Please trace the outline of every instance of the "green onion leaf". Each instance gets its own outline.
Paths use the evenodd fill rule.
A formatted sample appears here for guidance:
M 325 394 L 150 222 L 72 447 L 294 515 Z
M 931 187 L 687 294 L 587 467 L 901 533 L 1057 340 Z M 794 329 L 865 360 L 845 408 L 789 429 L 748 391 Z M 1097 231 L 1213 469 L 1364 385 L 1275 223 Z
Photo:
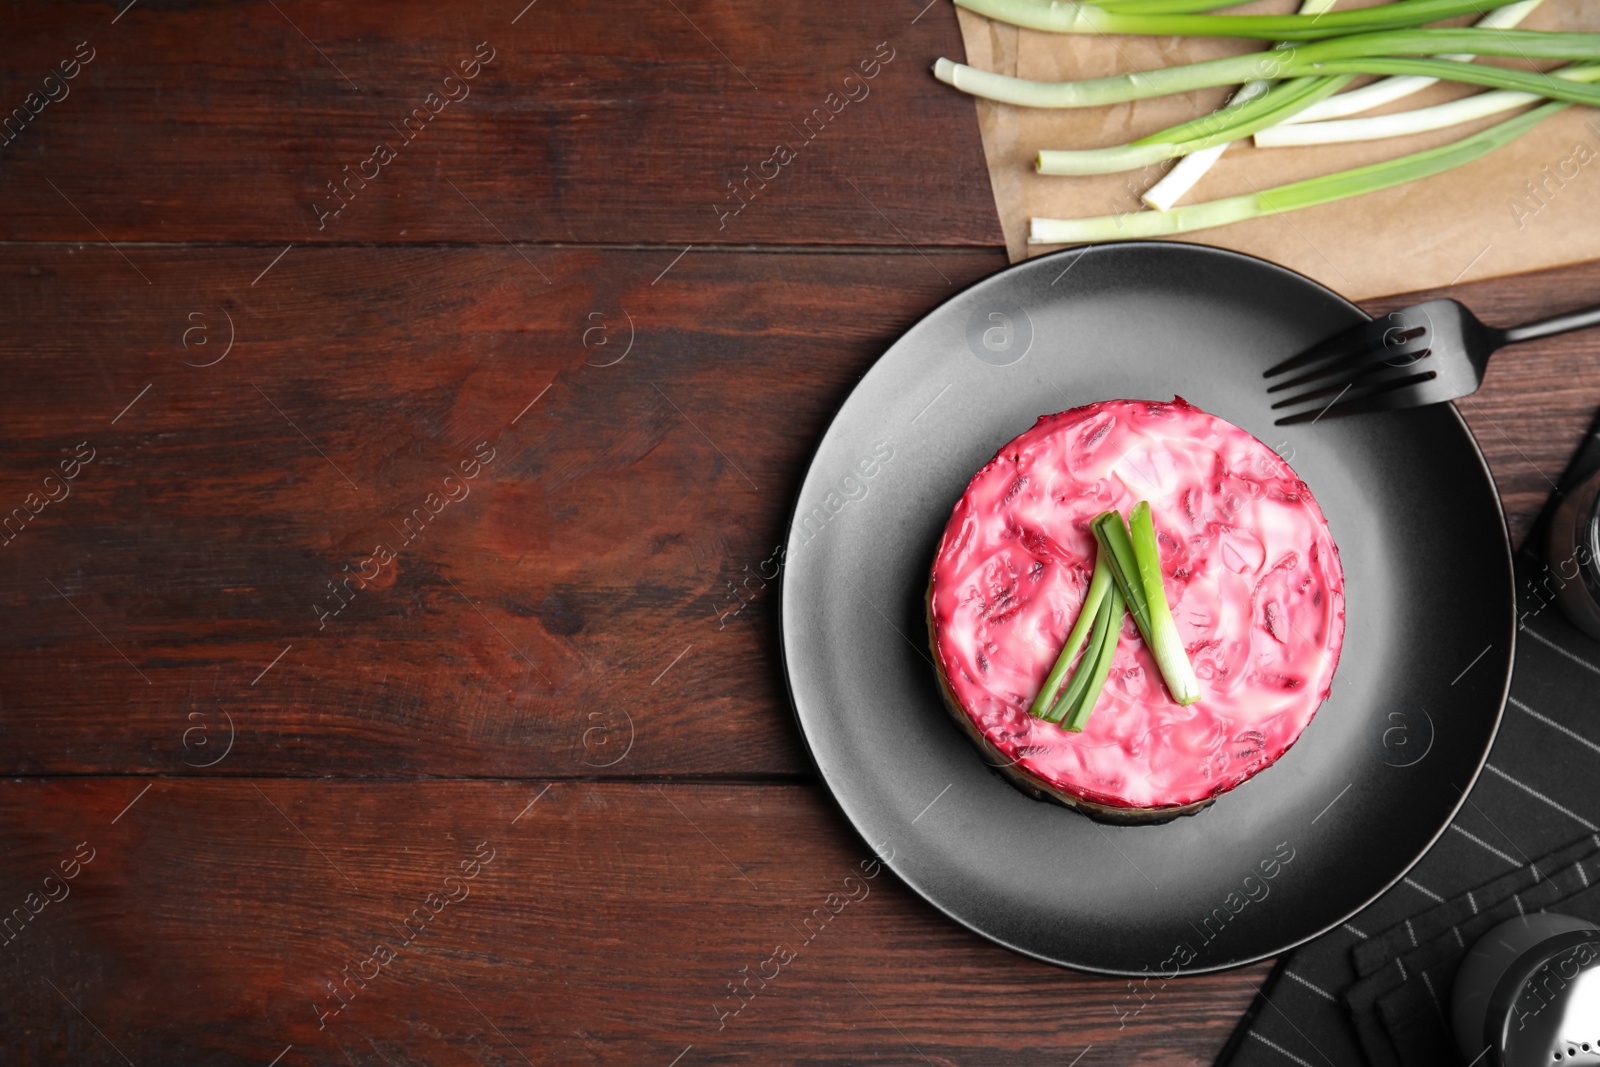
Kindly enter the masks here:
M 1106 599 L 1108 611 L 1105 630 L 1092 670 L 1086 662 L 1077 673 L 1088 678 L 1084 689 L 1073 706 L 1066 710 L 1066 719 L 1063 728 L 1070 732 L 1081 732 L 1103 689 L 1118 643 L 1124 615 L 1124 601 L 1119 590 L 1114 585 Z
M 1066 689 L 1043 717 L 1048 721 L 1058 723 L 1078 707 L 1086 690 L 1108 634 L 1114 598 L 1121 597 L 1112 583 L 1095 611 L 1087 648 L 1079 665 Z
M 1235 0 L 1102 0 L 1094 6 L 1105 12 L 1148 14 L 1189 14 L 1209 12 L 1222 8 L 1237 5 Z
M 1127 525 L 1121 515 L 1113 510 L 1098 515 L 1091 523 L 1091 527 L 1112 572 L 1113 577 L 1140 632 L 1148 642 L 1149 616 L 1145 592 L 1138 578 L 1137 563 Z
M 1028 712 L 1034 717 L 1047 718 L 1070 667 L 1087 637 L 1106 593 L 1113 581 L 1102 554 L 1097 556 L 1080 614 L 1069 634 L 1057 660 Z
M 1337 94 L 1285 119 L 1283 125 L 1259 132 L 1256 143 L 1259 148 L 1265 144 L 1261 136 L 1276 137 L 1281 131 L 1294 129 L 1296 124 L 1338 118 L 1359 113 L 1402 98 L 1435 83 L 1435 79 L 1416 76 L 1391 76 L 1357 89 Z M 1212 167 L 1229 146 L 1224 144 L 1198 150 L 1181 159 L 1139 197 L 1147 207 L 1159 210 L 1168 210 L 1182 199 Z M 1545 0 L 1521 0 L 1516 3 L 1491 11 L 1475 24 L 1480 28 L 1514 28 L 1542 4 Z M 1257 80 L 1242 85 L 1230 103 L 1245 102 L 1260 97 L 1272 85 L 1267 80 Z M 1332 8 L 1336 0 L 1301 0 L 1300 14 L 1317 15 Z M 1329 129 L 1310 136 L 1336 140 L 1349 135 L 1342 131 Z M 1465 54 L 1450 54 L 1439 57 L 1469 61 L 1475 57 Z M 1280 42 L 1276 47 L 1281 50 L 1294 46 L 1292 42 Z M 1115 10 L 1129 10 L 1119 3 Z
M 1255 99 L 1170 128 L 1129 143 L 1101 149 L 1071 150 L 1040 150 L 1035 164 L 1039 173 L 1053 175 L 1079 175 L 1107 173 L 1135 169 L 1239 139 L 1277 125 L 1348 85 L 1354 75 L 1339 77 L 1307 77 L 1280 84 Z
M 1131 612 L 1140 633 L 1154 655 L 1173 699 L 1181 705 L 1193 704 L 1202 695 L 1175 626 L 1165 594 L 1149 502 L 1141 501 L 1132 511 L 1132 529 L 1115 510 L 1100 514 L 1090 523 L 1099 548 L 1084 607 L 1055 666 L 1029 713 L 1050 722 L 1064 722 L 1064 730 L 1081 732 L 1102 691 L 1115 653 L 1125 612 Z M 1039 709 L 1055 693 L 1087 631 L 1087 647 L 1064 692 L 1042 714 Z
M 1412 74 L 1520 91 L 1534 91 L 1548 97 L 1595 103 L 1595 94 L 1543 74 L 1503 67 L 1481 67 L 1462 61 L 1420 58 L 1435 53 L 1508 56 L 1575 61 L 1600 59 L 1600 34 L 1467 27 L 1455 29 L 1408 29 L 1356 34 L 1276 49 L 1106 77 L 1064 82 L 1036 81 L 980 70 L 941 57 L 934 66 L 935 77 L 975 96 L 1023 106 L 1051 108 L 1091 107 L 1267 78 L 1274 79 L 1327 74 Z
M 1158 546 L 1149 501 L 1140 501 L 1131 511 L 1130 532 L 1139 580 L 1145 592 L 1149 614 L 1149 629 L 1144 636 L 1156 660 L 1171 695 L 1179 705 L 1190 705 L 1201 698 L 1200 688 L 1175 625 L 1165 593 Z
M 1120 10 L 1058 0 L 957 0 L 958 5 L 1000 21 L 1047 32 L 1236 37 L 1276 40 L 1328 38 L 1336 35 L 1414 26 L 1464 15 L 1482 15 L 1486 9 L 1508 6 L 1516 0 L 1410 0 L 1318 15 L 1232 15 L 1161 13 L 1163 7 L 1169 11 L 1189 4 L 1145 5 L 1145 14 L 1132 5 Z M 1192 9 L 1207 9 L 1196 3 Z
M 1454 60 L 1419 57 L 1370 56 L 1357 59 L 1333 60 L 1317 65 L 1317 70 L 1332 74 L 1361 74 L 1420 75 L 1496 89 L 1531 93 L 1548 99 L 1600 106 L 1600 89 L 1545 73 L 1482 65 Z M 1595 39 L 1600 44 L 1600 34 Z
M 1451 143 L 1398 158 L 1300 181 L 1258 192 L 1176 207 L 1166 211 L 1137 211 L 1122 214 L 1071 219 L 1032 218 L 1029 240 L 1031 244 L 1077 244 L 1181 234 L 1314 206 L 1400 185 L 1441 173 L 1473 161 L 1522 135 L 1545 119 L 1571 106 L 1557 100 Z
M 1237 96 L 1221 108 L 1208 114 L 1133 140 L 1129 144 L 1181 143 L 1252 125 L 1266 115 L 1283 122 L 1282 112 L 1290 105 L 1300 103 L 1305 108 L 1336 92 L 1341 87 L 1337 80 L 1314 76 L 1308 76 L 1270 85 L 1258 94 L 1242 100 Z
M 1397 76 L 1382 79 L 1317 104 L 1288 121 L 1294 123 L 1318 121 L 1342 118 L 1379 108 L 1434 84 L 1436 79 L 1414 76 Z M 1474 24 L 1481 29 L 1507 29 L 1516 27 L 1542 4 L 1545 0 L 1521 0 L 1521 2 L 1493 10 Z M 1435 58 L 1469 61 L 1474 57 L 1470 54 L 1441 54 Z

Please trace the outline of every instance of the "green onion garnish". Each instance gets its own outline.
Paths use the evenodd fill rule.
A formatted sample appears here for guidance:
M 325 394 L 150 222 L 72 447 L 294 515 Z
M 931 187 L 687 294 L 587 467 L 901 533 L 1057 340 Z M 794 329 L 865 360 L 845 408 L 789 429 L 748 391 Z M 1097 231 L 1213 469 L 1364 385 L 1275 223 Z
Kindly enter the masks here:
M 1103 549 L 1107 552 L 1115 581 L 1125 597 L 1140 633 L 1156 660 L 1168 689 L 1174 700 L 1181 705 L 1191 704 L 1200 698 L 1199 688 L 1172 619 L 1161 576 L 1159 555 L 1147 501 L 1142 501 L 1133 509 L 1134 525 L 1132 532 L 1118 512 L 1108 511 L 1095 518 L 1091 526 Z
M 1138 569 L 1131 538 L 1126 523 L 1117 511 L 1107 511 L 1096 517 L 1090 525 L 1112 571 L 1112 576 L 1122 594 L 1140 632 L 1149 641 L 1149 611 L 1144 588 L 1138 577 Z
M 1188 706 L 1201 698 L 1200 689 L 1175 626 L 1166 596 L 1149 502 L 1141 500 L 1132 511 L 1132 529 L 1115 510 L 1102 513 L 1090 522 L 1099 550 L 1080 614 L 1030 710 L 1030 715 L 1057 724 L 1071 732 L 1081 732 L 1107 680 L 1127 611 L 1133 614 L 1137 628 L 1154 655 L 1168 689 L 1177 703 Z M 1086 639 L 1087 645 L 1064 691 L 1055 696 Z
M 1030 709 L 1030 715 L 1058 722 L 1059 716 L 1051 718 L 1050 713 L 1057 694 L 1066 678 L 1071 664 L 1087 637 L 1106 594 L 1112 583 L 1112 578 L 1103 558 L 1097 557 L 1079 617 L 1069 634 L 1058 658 Z
M 1158 546 L 1148 501 L 1140 501 L 1130 514 L 1130 530 L 1138 577 L 1144 589 L 1149 609 L 1149 628 L 1145 636 L 1173 699 L 1180 705 L 1190 705 L 1201 698 L 1200 688 L 1175 625 L 1165 593 Z
M 1088 687 L 1088 683 L 1101 654 L 1108 630 L 1114 600 L 1121 599 L 1113 582 L 1108 584 L 1106 594 L 1100 602 L 1096 611 L 1084 613 L 1083 618 L 1089 618 L 1092 613 L 1093 628 L 1089 636 L 1088 644 L 1078 668 L 1067 687 L 1060 697 L 1042 717 L 1047 721 L 1058 723 L 1078 708 Z
M 1062 727 L 1069 732 L 1081 732 L 1104 686 L 1118 644 L 1124 615 L 1124 599 L 1114 584 L 1105 602 L 1107 614 L 1092 670 L 1087 662 L 1079 670 L 1074 683 L 1081 677 L 1087 678 L 1086 685 L 1073 704 L 1062 709 L 1066 720 Z

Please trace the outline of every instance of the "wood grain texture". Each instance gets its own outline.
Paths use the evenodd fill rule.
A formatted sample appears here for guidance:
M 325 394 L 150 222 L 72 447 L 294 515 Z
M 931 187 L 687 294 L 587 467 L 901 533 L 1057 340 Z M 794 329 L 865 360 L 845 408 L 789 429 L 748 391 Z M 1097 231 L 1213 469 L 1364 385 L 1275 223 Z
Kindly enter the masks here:
M 954 925 L 904 888 L 848 830 L 816 787 L 623 784 L 120 779 L 9 782 L 0 787 L 0 821 L 10 828 L 0 894 L 7 909 L 34 898 L 39 913 L 14 922 L 0 951 L 0 986 L 14 1022 L 0 1039 L 6 1063 L 265 1064 L 284 1051 L 280 1064 L 730 1064 L 758 1057 L 812 1064 L 1041 1064 L 1207 1063 L 1264 976 L 1264 966 L 1177 982 L 1133 996 L 1126 982 L 1073 974 L 1007 952 Z M 60 861 L 93 854 L 70 881 L 60 879 Z M 366 962 L 381 943 L 396 955 L 386 966 Z
M 233 723 L 238 740 L 214 773 L 524 775 L 797 773 L 806 768 L 783 692 L 769 607 L 790 505 L 814 443 L 858 376 L 928 307 L 1004 263 L 999 253 L 863 255 L 543 251 L 525 261 L 513 248 L 294 249 L 252 287 L 274 249 L 128 249 L 150 286 L 109 250 L 15 246 L 0 252 L 0 360 L 13 374 L 0 403 L 0 501 L 24 509 L 0 538 L 0 598 L 14 624 L 0 629 L 0 764 L 8 773 L 191 772 L 221 756 Z M 50 470 L 84 441 L 93 452 L 60 501 L 39 503 Z
M 116 1 L 14 6 L 1 19 L 0 114 L 27 104 L 23 117 L 0 136 L 0 238 L 144 241 L 528 242 L 693 243 L 1000 244 L 971 100 L 936 82 L 929 69 L 937 56 L 963 54 L 952 8 L 902 0 L 879 4 L 723 4 L 697 0 L 595 0 L 579 3 L 332 3 L 325 0 L 212 4 Z M 482 43 L 491 57 L 471 81 L 445 81 Z M 90 60 L 67 82 L 44 83 L 85 41 Z M 395 158 L 374 157 L 381 143 Z
M 1147 988 L 1055 970 L 993 946 L 939 915 L 886 872 L 860 880 L 870 856 L 811 775 L 782 687 L 770 573 L 807 457 L 839 404 L 881 351 L 932 306 L 1005 263 L 971 105 L 927 74 L 933 57 L 961 52 L 948 5 L 714 4 L 704 0 L 473 4 L 83 0 L 0 12 L 0 109 L 35 108 L 0 139 L 0 609 L 0 990 L 11 1007 L 0 1063 L 140 1064 L 905 1063 L 948 1065 L 1210 1063 L 1267 967 Z M 1506 351 L 1465 406 L 1520 536 L 1600 398 L 1595 339 L 1579 335 Z M 1593 301 L 1600 264 L 1452 290 L 1494 323 Z M 493 53 L 461 100 L 428 102 L 484 41 Z M 59 100 L 30 97 L 83 43 L 90 50 Z M 776 979 L 732 991 L 781 944 L 795 953 Z M 327 185 L 361 169 L 381 141 L 395 154 L 336 200 Z M 396 958 L 333 992 L 382 942 Z M 732 193 L 785 143 L 795 156 Z M 868 888 L 820 926 L 815 908 Z M 463 879 L 481 841 L 495 858 Z
M 927 307 L 1002 264 L 998 253 L 878 256 L 544 250 L 526 260 L 514 249 L 294 249 L 252 287 L 273 249 L 129 249 L 150 286 L 108 249 L 15 246 L 0 252 L 6 316 L 0 358 L 15 374 L 0 402 L 0 500 L 11 523 L 0 538 L 0 597 L 13 623 L 0 631 L 1 764 L 7 773 L 179 773 L 395 775 L 806 774 L 778 673 L 772 579 L 792 497 L 817 438 L 857 377 Z M 1593 333 L 1509 349 L 1494 360 L 1485 390 L 1462 406 L 1503 488 L 1514 531 L 1524 530 L 1600 398 Z M 1579 303 L 1600 287 L 1600 265 L 1467 288 L 1459 294 L 1491 321 L 1514 321 Z M 84 441 L 94 454 L 59 502 L 42 502 L 48 471 Z M 493 454 L 471 480 L 459 468 Z

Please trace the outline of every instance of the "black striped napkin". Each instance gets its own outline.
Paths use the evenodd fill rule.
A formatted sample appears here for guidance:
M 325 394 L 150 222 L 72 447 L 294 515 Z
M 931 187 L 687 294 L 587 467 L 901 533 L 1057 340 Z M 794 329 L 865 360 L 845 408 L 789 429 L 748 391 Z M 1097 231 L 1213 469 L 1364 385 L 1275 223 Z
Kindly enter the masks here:
M 1526 552 L 1518 560 L 1520 631 L 1511 693 L 1502 725 L 1484 771 L 1446 834 L 1407 877 L 1349 923 L 1281 959 L 1217 1060 L 1217 1067 L 1341 1067 L 1371 1063 L 1375 1067 L 1419 1067 L 1461 1063 L 1447 1019 L 1455 969 L 1477 937 L 1508 917 L 1548 909 L 1600 923 L 1600 794 L 1593 786 L 1600 768 L 1600 645 L 1567 622 L 1554 604 L 1535 598 L 1531 581 L 1544 573 L 1544 563 Z M 1562 484 L 1600 465 L 1599 420 Z M 1542 544 L 1541 523 L 1528 543 Z

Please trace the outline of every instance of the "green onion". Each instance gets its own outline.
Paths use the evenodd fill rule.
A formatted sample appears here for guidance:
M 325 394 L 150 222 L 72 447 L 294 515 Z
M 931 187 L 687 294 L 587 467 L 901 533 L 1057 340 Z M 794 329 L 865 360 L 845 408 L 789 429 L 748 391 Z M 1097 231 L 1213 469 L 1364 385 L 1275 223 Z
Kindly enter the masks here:
M 1226 122 L 1227 109 L 1175 126 L 1130 143 L 1107 148 L 1071 151 L 1041 150 L 1037 156 L 1038 173 L 1054 175 L 1086 175 L 1133 169 L 1255 134 L 1261 147 L 1375 139 L 1443 128 L 1495 114 L 1552 97 L 1543 80 L 1556 78 L 1575 83 L 1600 82 L 1600 64 L 1583 64 L 1544 74 L 1480 67 L 1485 80 L 1504 81 L 1508 77 L 1528 80 L 1529 91 L 1501 90 L 1463 98 L 1431 108 L 1352 121 L 1297 125 L 1279 124 L 1336 91 L 1354 77 L 1303 78 L 1277 85 L 1267 95 L 1239 107 L 1244 118 Z M 1455 60 L 1401 60 L 1407 63 L 1459 63 Z M 1203 133 L 1208 123 L 1222 127 L 1214 132 Z M 1600 90 L 1593 90 L 1593 103 L 1600 104 Z M 1281 98 L 1276 108 L 1271 106 L 1274 97 Z M 1183 139 L 1193 130 L 1199 135 Z
M 1415 76 L 1391 76 L 1320 102 L 1288 121 L 1294 123 L 1321 121 L 1349 116 L 1380 107 L 1434 84 L 1438 79 Z M 1541 4 L 1544 0 L 1523 0 L 1491 11 L 1475 24 L 1479 29 L 1512 28 L 1519 24 Z M 1470 61 L 1473 55 L 1460 53 L 1440 55 L 1436 58 Z
M 1158 181 L 1142 194 L 1140 199 L 1147 207 L 1158 210 L 1169 210 L 1205 175 L 1233 142 L 1193 152 L 1182 158 Z M 1263 80 L 1248 84 L 1267 85 Z
M 1376 116 L 1298 124 L 1288 124 L 1258 131 L 1254 136 L 1254 145 L 1265 148 L 1305 145 L 1339 143 L 1384 139 L 1451 127 L 1514 109 L 1544 99 L 1537 94 L 1497 90 L 1475 94 L 1435 106 Z
M 1201 698 L 1200 688 L 1175 625 L 1165 593 L 1158 546 L 1149 501 L 1141 501 L 1132 509 L 1129 525 L 1138 576 L 1145 592 L 1149 615 L 1149 629 L 1145 636 L 1173 699 L 1180 705 L 1190 705 Z
M 1046 0 L 956 0 L 958 5 L 1000 21 L 1046 32 L 1239 37 L 1272 40 L 1299 40 L 1414 26 L 1464 15 L 1480 15 L 1487 9 L 1508 6 L 1516 0 L 1407 0 L 1365 8 L 1323 14 L 1267 16 L 1163 13 L 1153 6 L 1146 14 L 1130 8 L 1111 10 L 1094 5 Z
M 1235 99 L 1216 111 L 1128 142 L 1133 145 L 1185 142 L 1255 125 L 1264 117 L 1278 117 L 1286 112 L 1292 115 L 1291 105 L 1305 106 L 1321 100 L 1338 88 L 1340 82 L 1351 80 L 1316 76 L 1308 76 L 1271 84 L 1267 89 L 1247 100 Z
M 1030 709 L 1030 715 L 1052 722 L 1065 722 L 1064 730 L 1080 732 L 1104 687 L 1117 646 L 1125 610 L 1133 614 L 1137 628 L 1152 651 L 1173 699 L 1183 706 L 1195 702 L 1202 695 L 1175 627 L 1165 593 L 1149 502 L 1141 501 L 1133 510 L 1132 530 L 1116 510 L 1103 512 L 1090 523 L 1099 548 L 1082 610 L 1053 668 Z M 1087 647 L 1065 690 L 1055 699 L 1055 694 L 1087 635 Z
M 1199 699 L 1200 692 L 1170 614 L 1160 573 L 1159 558 L 1147 501 L 1143 501 L 1133 509 L 1136 524 L 1133 531 L 1116 511 L 1103 512 L 1092 521 L 1091 526 L 1111 567 L 1119 590 L 1123 593 L 1138 630 L 1155 657 L 1169 691 L 1176 703 L 1187 705 Z M 1141 512 L 1144 532 L 1139 527 Z
M 1107 612 L 1101 637 L 1093 664 L 1086 663 L 1081 666 L 1074 679 L 1075 684 L 1080 676 L 1086 679 L 1084 687 L 1071 706 L 1062 708 L 1063 715 L 1058 715 L 1056 722 L 1065 717 L 1063 728 L 1069 732 L 1081 732 L 1102 691 L 1118 646 L 1124 614 L 1124 601 L 1119 590 L 1114 585 L 1104 603 Z
M 1029 712 L 1033 717 L 1047 718 L 1073 661 L 1089 633 L 1090 628 L 1112 582 L 1112 578 L 1103 556 L 1097 556 L 1080 614 L 1069 634 L 1053 668 L 1048 675 Z
M 1344 92 L 1313 104 L 1304 111 L 1286 118 L 1282 126 L 1270 128 L 1273 133 L 1299 124 L 1357 114 L 1402 98 L 1435 83 L 1436 79 L 1416 76 L 1391 76 L 1352 91 Z M 1184 197 L 1225 152 L 1229 145 L 1216 145 L 1190 153 L 1179 161 L 1140 197 L 1144 204 L 1153 209 L 1168 210 Z M 1538 7 L 1544 0 L 1521 0 L 1517 3 L 1491 11 L 1475 24 L 1480 28 L 1514 28 Z M 1242 87 L 1233 99 L 1243 101 L 1264 94 L 1272 83 L 1258 79 Z M 1314 15 L 1331 7 L 1334 0 L 1303 0 L 1300 13 Z M 1468 54 L 1455 54 L 1439 57 L 1469 61 L 1475 57 Z M 1291 42 L 1282 42 L 1278 48 L 1290 47 Z M 1263 145 L 1258 134 L 1257 147 Z
M 1336 143 L 1381 139 L 1446 128 L 1544 100 L 1540 94 L 1497 90 L 1472 95 L 1434 106 L 1375 116 L 1279 126 L 1257 131 L 1254 143 L 1259 147 Z M 1590 82 L 1600 81 L 1600 64 L 1585 64 L 1551 72 L 1553 77 Z
M 1036 107 L 1090 107 L 1226 85 L 1262 78 L 1284 78 L 1302 75 L 1381 73 L 1416 74 L 1546 95 L 1590 104 L 1600 100 L 1600 93 L 1537 73 L 1433 58 L 1397 58 L 1446 52 L 1523 57 L 1529 59 L 1600 60 L 1600 34 L 1469 28 L 1452 29 L 1410 29 L 1345 36 L 1283 50 L 1273 50 L 1101 78 L 1059 83 L 1032 81 L 975 69 L 941 57 L 934 66 L 935 77 L 968 93 L 1001 102 Z
M 1192 151 L 1180 159 L 1165 175 L 1139 197 L 1147 206 L 1160 210 L 1168 209 L 1189 192 L 1227 150 L 1232 141 Z M 1224 111 L 1231 110 L 1266 95 L 1275 83 L 1270 79 L 1259 78 L 1244 84 L 1230 100 Z M 1298 11 L 1303 15 L 1318 15 L 1331 9 L 1337 0 L 1303 0 Z M 1292 42 L 1279 42 L 1274 48 L 1281 50 L 1292 47 Z M 1291 116 L 1282 121 L 1291 122 L 1295 119 Z M 1542 0 L 1523 0 L 1537 4 Z
M 1550 99 L 1600 106 L 1600 89 L 1544 73 L 1431 58 L 1375 57 L 1352 60 L 1332 60 L 1318 65 L 1318 69 L 1326 73 L 1371 74 L 1423 74 L 1457 82 L 1531 93 Z
M 1134 169 L 1228 143 L 1275 126 L 1349 84 L 1353 76 L 1337 77 L 1307 77 L 1280 84 L 1262 96 L 1240 105 L 1231 117 L 1225 110 L 1164 130 L 1128 144 L 1099 149 L 1067 151 L 1043 150 L 1037 154 L 1036 165 L 1039 174 L 1078 175 L 1106 173 Z M 1204 131 L 1208 123 L 1221 128 Z
M 1236 0 L 1103 0 L 1095 6 L 1106 12 L 1150 14 L 1188 14 L 1212 11 L 1225 7 L 1236 6 Z
M 1093 615 L 1093 628 L 1089 635 L 1088 644 L 1078 668 L 1064 691 L 1043 717 L 1047 721 L 1059 723 L 1079 710 L 1108 637 L 1114 642 L 1109 626 L 1113 611 L 1122 601 L 1115 585 L 1111 583 Z
M 1349 198 L 1438 174 L 1471 162 L 1512 141 L 1547 118 L 1571 106 L 1567 102 L 1551 102 L 1452 143 L 1383 162 L 1300 181 L 1259 192 L 1173 208 L 1165 212 L 1146 211 L 1077 219 L 1033 218 L 1029 242 L 1036 244 L 1077 244 L 1187 233 Z
M 1149 628 L 1148 605 L 1143 587 L 1137 577 L 1137 563 L 1127 525 L 1120 514 L 1113 510 L 1102 513 L 1091 522 L 1091 527 L 1112 572 L 1113 577 L 1141 634 L 1147 636 Z

